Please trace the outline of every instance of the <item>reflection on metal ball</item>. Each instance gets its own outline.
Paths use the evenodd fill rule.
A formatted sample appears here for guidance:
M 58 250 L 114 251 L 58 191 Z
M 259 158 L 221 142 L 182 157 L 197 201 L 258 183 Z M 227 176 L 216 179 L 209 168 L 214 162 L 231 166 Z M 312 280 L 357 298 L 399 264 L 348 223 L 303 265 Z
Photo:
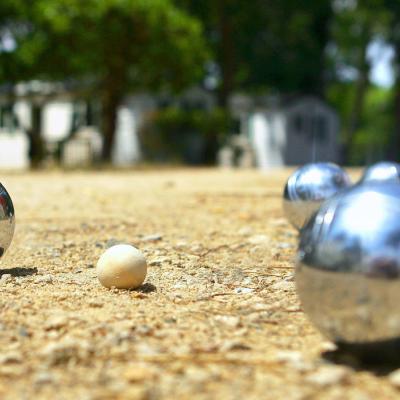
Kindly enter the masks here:
M 297 290 L 305 312 L 322 333 L 336 343 L 348 345 L 366 345 L 389 342 L 400 339 L 400 185 L 392 182 L 357 185 L 341 194 L 325 202 L 301 232 L 296 273 Z
M 284 198 L 283 205 L 286 216 L 291 223 L 298 229 L 302 228 L 313 214 L 325 200 L 351 185 L 350 179 L 346 172 L 336 165 L 331 163 L 314 163 L 305 165 L 294 172 L 289 178 L 284 189 Z
M 10 196 L 6 190 L 3 185 L 0 184 L 0 256 L 1 258 L 10 245 L 13 237 L 15 226 L 15 216 L 13 204 Z
M 371 182 L 376 182 L 395 181 L 400 183 L 400 164 L 393 162 L 380 162 L 375 164 L 368 167 L 365 171 L 360 180 L 360 183 Z

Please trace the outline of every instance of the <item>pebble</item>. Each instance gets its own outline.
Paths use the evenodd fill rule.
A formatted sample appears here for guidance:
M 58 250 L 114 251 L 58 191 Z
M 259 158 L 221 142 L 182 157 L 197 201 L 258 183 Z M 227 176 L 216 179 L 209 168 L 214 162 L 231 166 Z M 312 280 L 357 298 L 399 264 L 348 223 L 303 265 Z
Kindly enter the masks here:
M 312 373 L 307 376 L 306 381 L 317 386 L 324 387 L 335 385 L 342 383 L 348 380 L 350 375 L 351 371 L 348 367 L 336 366 L 322 366 L 317 371 Z
M 159 266 L 163 264 L 167 263 L 171 260 L 168 257 L 164 256 L 158 256 L 160 257 L 153 258 L 153 259 L 149 261 L 149 265 L 152 266 Z
M 0 282 L 2 283 L 6 283 L 11 281 L 12 279 L 12 275 L 10 274 L 2 274 L 1 277 Z
M 173 285 L 172 288 L 175 289 L 183 289 L 188 287 L 188 283 L 179 281 Z
M 220 347 L 220 351 L 225 352 L 225 351 L 244 350 L 251 350 L 251 347 L 248 345 L 242 342 L 233 340 L 227 340 L 223 342 Z
M 0 355 L 0 364 L 17 363 L 21 363 L 23 359 L 21 354 L 18 352 L 10 352 L 8 353 L 7 353 Z
M 396 369 L 396 370 L 392 372 L 388 375 L 388 379 L 391 384 L 397 388 L 400 389 L 400 369 Z
M 190 365 L 185 368 L 184 372 L 185 376 L 189 381 L 191 385 L 196 384 L 201 385 L 203 388 L 206 383 L 206 382 L 210 381 L 210 376 L 209 372 L 205 369 L 198 366 Z
M 336 346 L 333 342 L 327 341 L 322 342 L 320 346 L 320 351 L 323 352 L 331 352 L 337 350 L 337 344 Z
M 276 361 L 284 363 L 296 363 L 300 362 L 304 360 L 302 353 L 301 353 L 297 351 L 280 351 L 278 352 L 277 352 L 275 357 Z
M 275 247 L 281 249 L 286 249 L 293 248 L 296 246 L 291 243 L 285 242 L 281 242 L 277 244 L 276 243 Z
M 18 334 L 23 337 L 30 337 L 31 335 L 31 333 L 24 327 L 20 327 L 18 331 Z
M 140 343 L 138 343 L 135 347 L 135 351 L 138 355 L 145 356 L 155 356 L 159 354 L 160 353 L 159 349 L 148 344 L 144 342 Z
M 114 246 L 122 243 L 122 242 L 114 238 L 112 238 L 108 240 L 107 241 L 105 245 L 106 250 L 107 249 Z
M 98 300 L 90 300 L 89 302 L 89 306 L 96 308 L 100 308 L 104 306 L 104 303 Z
M 247 226 L 246 226 L 239 229 L 238 234 L 241 236 L 249 236 L 253 233 L 253 229 L 251 227 Z
M 162 234 L 158 233 L 154 234 L 153 234 L 145 236 L 140 240 L 144 241 L 158 241 L 162 240 Z
M 56 342 L 47 344 L 40 352 L 41 357 L 44 358 L 49 365 L 57 365 L 66 363 L 72 359 L 78 360 L 87 358 L 91 350 L 90 346 L 85 342 L 69 338 L 65 338 L 62 342 Z
M 44 371 L 36 374 L 33 379 L 34 384 L 39 385 L 41 385 L 50 384 L 54 382 L 54 378 L 52 374 L 48 372 Z
M 176 243 L 174 247 L 177 249 L 183 249 L 187 248 L 189 244 L 188 243 L 187 241 L 180 241 Z
M 202 251 L 203 251 L 203 246 L 199 244 L 195 244 L 197 245 L 193 245 L 190 249 L 190 251 L 195 252 L 193 253 L 198 253 Z
M 35 280 L 35 283 L 52 283 L 53 281 L 53 279 L 51 275 L 45 275 L 41 276 L 37 276 Z
M 269 221 L 270 225 L 275 226 L 287 226 L 288 224 L 286 219 L 282 218 L 277 218 Z
M 251 288 L 241 287 L 237 287 L 239 288 L 235 288 L 234 292 L 237 294 L 246 294 L 251 293 L 255 290 Z
M 255 245 L 269 244 L 270 239 L 268 236 L 264 235 L 253 235 L 247 239 L 248 243 Z
M 297 351 L 279 351 L 276 355 L 275 360 L 281 363 L 283 363 L 288 364 L 290 367 L 294 369 L 302 372 L 309 371 L 312 369 L 312 364 L 306 361 L 301 353 Z
M 241 322 L 239 317 L 235 316 L 222 315 L 218 315 L 214 317 L 214 320 L 227 326 L 228 327 L 234 328 L 239 327 Z
M 68 318 L 64 316 L 56 316 L 52 317 L 46 322 L 45 327 L 46 330 L 57 330 L 67 325 L 68 325 Z
M 124 377 L 128 382 L 133 383 L 148 381 L 154 377 L 155 375 L 155 371 L 147 367 L 141 366 L 131 366 L 124 370 Z
M 284 281 L 279 281 L 271 286 L 272 289 L 277 290 L 284 291 L 284 292 L 293 290 L 294 288 L 294 283 L 283 280 Z

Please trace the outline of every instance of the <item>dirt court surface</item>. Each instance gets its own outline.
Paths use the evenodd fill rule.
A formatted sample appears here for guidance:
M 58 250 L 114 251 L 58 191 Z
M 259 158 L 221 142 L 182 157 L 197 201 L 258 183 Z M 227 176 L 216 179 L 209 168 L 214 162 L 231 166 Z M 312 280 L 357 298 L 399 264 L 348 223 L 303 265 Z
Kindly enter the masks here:
M 0 265 L 0 399 L 99 399 L 355 399 L 359 400 L 399 398 L 400 372 L 395 368 L 374 370 L 330 363 L 324 355 L 333 348 L 308 322 L 297 299 L 293 277 L 297 235 L 284 218 L 281 207 L 282 188 L 290 170 L 264 174 L 255 171 L 241 172 L 206 170 L 179 170 L 175 171 L 136 171 L 116 172 L 1 174 L 1 180 L 13 197 L 17 218 L 16 231 L 12 245 Z M 107 247 L 118 242 L 132 243 L 143 251 L 148 261 L 149 271 L 144 286 L 134 291 L 106 289 L 97 281 L 95 266 L 98 258 Z

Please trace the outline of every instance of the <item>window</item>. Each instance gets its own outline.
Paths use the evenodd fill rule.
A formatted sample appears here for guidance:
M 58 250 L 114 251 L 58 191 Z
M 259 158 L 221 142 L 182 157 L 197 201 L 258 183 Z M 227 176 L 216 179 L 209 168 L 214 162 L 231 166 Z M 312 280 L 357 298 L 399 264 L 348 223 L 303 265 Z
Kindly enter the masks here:
M 300 135 L 304 135 L 308 140 L 313 141 L 315 136 L 315 140 L 322 143 L 327 142 L 328 138 L 329 131 L 328 120 L 326 116 L 322 114 L 313 114 L 297 114 L 292 117 L 291 122 L 292 130 L 295 134 Z
M 299 134 L 303 133 L 304 129 L 304 120 L 303 116 L 299 115 L 295 115 L 293 118 L 293 129 L 295 133 Z
M 0 128 L 4 128 L 9 130 L 13 130 L 18 127 L 18 122 L 16 117 L 13 111 L 13 109 L 12 105 L 2 105 L 4 106 L 0 106 Z
M 328 125 L 326 117 L 322 115 L 317 115 L 313 117 L 313 132 L 315 132 L 316 140 L 317 140 L 322 143 L 327 141 L 328 139 Z

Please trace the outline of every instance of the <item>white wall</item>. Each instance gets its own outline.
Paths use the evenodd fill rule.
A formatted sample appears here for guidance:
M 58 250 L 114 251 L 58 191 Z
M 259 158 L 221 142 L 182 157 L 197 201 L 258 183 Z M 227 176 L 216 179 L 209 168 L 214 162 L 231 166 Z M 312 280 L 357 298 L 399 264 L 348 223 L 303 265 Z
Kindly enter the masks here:
M 46 104 L 43 109 L 42 134 L 44 139 L 49 142 L 56 142 L 62 140 L 67 137 L 70 132 L 72 119 L 73 105 L 71 101 L 54 101 Z M 23 129 L 27 129 L 31 128 L 31 106 L 29 102 L 23 100 L 15 103 L 14 107 L 14 111 Z
M 113 162 L 115 165 L 124 166 L 135 164 L 141 159 L 141 153 L 140 144 L 138 136 L 138 132 L 147 114 L 156 108 L 156 104 L 154 98 L 145 94 L 128 97 L 118 111 L 117 127 L 114 147 L 112 157 Z
M 28 156 L 29 144 L 28 140 L 26 136 L 23 132 L 15 132 L 11 134 L 5 132 L 0 130 L 0 168 L 5 169 L 15 169 L 20 170 L 25 169 L 29 167 L 29 158 Z
M 250 141 L 255 154 L 257 166 L 261 169 L 267 169 L 284 165 L 283 154 L 282 154 L 285 143 L 285 131 L 282 119 L 280 114 L 273 116 L 269 116 L 265 113 L 261 112 L 256 112 L 251 116 L 249 125 Z
M 17 117 L 19 122 L 22 126 L 23 129 L 29 129 L 31 126 L 31 110 L 30 103 L 26 101 L 19 101 L 14 104 L 14 111 Z
M 113 163 L 120 166 L 133 164 L 140 159 L 140 151 L 137 134 L 137 119 L 135 111 L 125 105 L 118 110 L 116 134 L 112 157 Z
M 65 139 L 68 135 L 70 133 L 72 120 L 73 106 L 72 102 L 68 101 L 59 101 L 55 102 L 51 102 L 46 105 L 43 111 L 43 125 L 42 130 L 43 138 L 49 142 L 56 142 Z

